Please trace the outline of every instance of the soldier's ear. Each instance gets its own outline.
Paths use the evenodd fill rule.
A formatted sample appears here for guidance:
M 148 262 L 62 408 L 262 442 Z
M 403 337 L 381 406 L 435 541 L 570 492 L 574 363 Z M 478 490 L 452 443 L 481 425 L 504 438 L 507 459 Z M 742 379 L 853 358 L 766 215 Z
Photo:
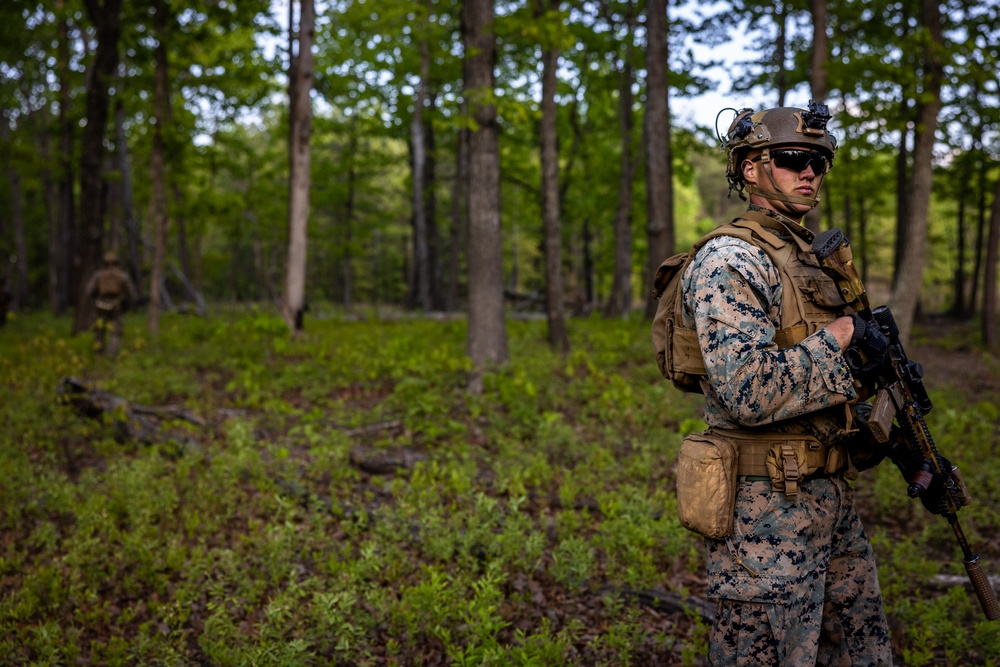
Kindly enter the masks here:
M 742 173 L 744 180 L 747 184 L 756 185 L 758 181 L 756 173 L 758 163 L 745 158 L 741 165 Z

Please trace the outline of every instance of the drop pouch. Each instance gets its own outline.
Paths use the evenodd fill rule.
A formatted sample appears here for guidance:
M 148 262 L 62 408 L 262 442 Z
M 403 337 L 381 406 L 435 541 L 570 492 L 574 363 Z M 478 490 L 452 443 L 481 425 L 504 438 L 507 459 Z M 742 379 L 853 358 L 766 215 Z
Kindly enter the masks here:
M 677 478 L 677 506 L 680 522 L 686 528 L 705 537 L 715 540 L 725 539 L 733 530 L 737 477 L 738 448 L 731 439 L 710 430 L 702 433 L 692 433 L 683 440 L 678 457 Z

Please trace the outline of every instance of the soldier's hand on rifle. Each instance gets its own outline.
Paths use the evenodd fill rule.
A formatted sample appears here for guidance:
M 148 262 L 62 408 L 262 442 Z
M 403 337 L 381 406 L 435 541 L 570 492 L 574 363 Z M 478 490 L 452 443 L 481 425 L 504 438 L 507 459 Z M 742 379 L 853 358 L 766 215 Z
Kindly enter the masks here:
M 949 511 L 946 499 L 947 491 L 946 482 L 952 470 L 952 462 L 941 456 L 941 468 L 943 472 L 937 473 L 929 461 L 914 455 L 900 436 L 898 428 L 894 426 L 890 438 L 891 449 L 889 455 L 909 485 L 908 494 L 919 498 L 926 510 L 934 514 L 944 514 Z
M 854 377 L 865 384 L 875 379 L 874 375 L 884 363 L 888 354 L 889 342 L 886 337 L 875 324 L 868 322 L 856 314 L 851 316 L 854 324 L 854 332 L 851 338 L 851 343 L 844 352 L 844 356 Z

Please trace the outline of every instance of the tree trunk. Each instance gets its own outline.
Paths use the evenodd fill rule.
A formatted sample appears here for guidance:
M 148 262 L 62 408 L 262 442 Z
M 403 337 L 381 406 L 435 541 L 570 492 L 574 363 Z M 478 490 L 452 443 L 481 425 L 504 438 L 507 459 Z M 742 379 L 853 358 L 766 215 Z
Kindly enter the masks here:
M 7 153 L 4 162 L 4 170 L 6 171 L 9 184 L 11 200 L 11 220 L 14 243 L 10 266 L 14 275 L 8 277 L 8 284 L 12 299 L 14 310 L 23 310 L 27 308 L 29 293 L 27 251 L 25 236 L 24 200 L 20 174 Z M 10 118 L 5 110 L 0 110 L 0 136 L 6 144 L 11 142 Z
M 965 268 L 966 260 L 966 199 L 968 195 L 967 179 L 963 178 L 960 187 L 957 216 L 956 244 L 957 255 L 953 281 L 953 303 L 951 311 L 953 316 L 958 319 L 964 318 L 966 314 L 965 292 L 966 278 Z
M 457 309 L 459 304 L 459 286 L 460 250 L 464 244 L 467 221 L 466 216 L 466 186 L 468 169 L 468 140 L 469 130 L 464 127 L 458 129 L 455 176 L 453 187 L 451 209 L 451 225 L 447 267 L 448 275 L 445 296 L 445 308 L 449 311 Z M 465 116 L 467 107 L 463 99 L 461 114 Z
M 176 180 L 172 179 L 171 189 L 174 205 L 174 218 L 176 229 L 178 263 L 180 264 L 180 271 L 186 280 L 193 280 L 194 274 L 191 259 L 190 244 L 184 212 L 184 196 L 182 188 Z M 197 295 L 196 290 L 193 284 L 188 289 L 187 299 L 191 301 L 197 301 Z
M 583 276 L 585 300 L 589 309 L 596 303 L 596 296 L 594 286 L 595 282 L 594 277 L 595 269 L 592 248 L 593 237 L 590 226 L 590 219 L 588 217 L 584 219 L 583 232 Z
M 868 280 L 870 262 L 868 261 L 869 253 L 866 210 L 865 201 L 863 195 L 858 195 L 858 208 L 859 226 L 858 241 L 860 245 L 861 276 L 864 283 L 867 284 Z
M 615 234 L 614 271 L 611 293 L 606 312 L 609 317 L 624 317 L 631 308 L 632 292 L 631 288 L 632 262 L 632 180 L 633 176 L 632 135 L 633 122 L 632 111 L 632 67 L 630 62 L 632 47 L 630 41 L 626 46 L 620 75 L 619 98 L 619 114 L 621 142 L 620 177 L 618 203 L 614 225 Z M 626 39 L 631 40 L 635 25 L 635 18 L 631 14 L 632 6 L 630 1 L 627 10 L 629 14 L 626 27 Z
M 646 277 L 649 285 L 660 263 L 675 253 L 673 208 L 671 130 L 669 107 L 668 66 L 668 31 L 667 0 L 649 0 L 647 22 L 647 98 L 645 115 L 647 199 L 647 220 L 648 263 Z M 646 301 L 646 318 L 653 318 L 657 305 L 656 301 L 649 297 Z
M 89 277 L 101 264 L 104 212 L 101 205 L 102 177 L 101 171 L 109 110 L 109 85 L 118 63 L 118 45 L 121 29 L 121 14 L 122 0 L 85 0 L 86 11 L 96 30 L 98 42 L 88 80 L 86 104 L 86 123 L 82 135 L 80 170 L 80 234 L 77 240 L 80 260 L 76 296 L 76 310 L 73 329 L 74 333 L 88 328 L 93 318 L 94 309 L 84 290 Z
M 50 252 L 50 281 L 54 282 L 51 306 L 55 315 L 63 315 L 70 306 L 71 294 L 69 287 L 73 282 L 71 278 L 71 267 L 73 256 L 74 204 L 73 137 L 73 124 L 68 115 L 71 103 L 70 88 L 65 75 L 69 70 L 69 48 L 68 23 L 63 14 L 63 0 L 57 0 L 57 11 L 59 15 L 57 55 L 57 80 L 59 104 L 58 118 L 59 134 L 58 208 L 55 252 Z
M 569 349 L 569 344 L 564 305 L 564 289 L 562 271 L 562 238 L 559 187 L 559 168 L 556 93 L 558 83 L 557 74 L 560 52 L 558 48 L 543 47 L 542 56 L 541 124 L 540 129 L 545 270 L 546 280 L 546 307 L 549 343 L 557 352 L 566 353 Z M 541 4 L 536 18 L 544 20 L 543 12 L 551 9 L 558 10 L 558 0 L 548 7 Z
M 426 151 L 423 120 L 423 111 L 425 104 L 430 61 L 428 45 L 426 39 L 421 39 L 419 44 L 420 56 L 420 81 L 417 87 L 411 124 L 411 166 L 413 179 L 412 204 L 413 236 L 413 255 L 412 292 L 416 306 L 425 311 L 432 311 L 431 277 L 425 201 L 425 185 Z
M 314 39 L 315 19 L 313 0 L 300 0 L 300 10 L 297 55 L 293 62 L 289 73 L 291 105 L 290 121 L 289 238 L 285 288 L 282 311 L 286 323 L 293 334 L 302 330 L 306 275 L 307 245 L 307 233 L 309 212 L 311 108 L 310 97 L 313 79 L 313 59 L 312 48 Z M 290 53 L 293 48 L 293 40 L 290 36 Z M 290 31 L 294 31 L 294 26 L 290 24 Z
M 995 185 L 989 229 L 989 233 L 984 274 L 984 303 L 982 323 L 983 329 L 983 341 L 988 351 L 995 356 L 1000 355 L 1000 335 L 998 331 L 997 274 L 1000 245 L 1000 178 L 998 178 Z
M 826 69 L 828 57 L 827 14 L 826 0 L 810 0 L 810 8 L 812 17 L 813 33 L 812 45 L 810 55 L 810 86 L 813 100 L 819 103 L 825 103 L 827 95 L 827 73 Z M 818 205 L 807 212 L 804 222 L 806 227 L 815 233 L 819 233 L 821 229 L 822 214 Z
M 787 53 L 787 8 L 784 0 L 778 0 L 775 10 L 775 22 L 777 29 L 777 34 L 775 44 L 775 62 L 776 70 L 775 85 L 778 96 L 778 107 L 785 106 L 788 89 L 788 79 L 786 67 Z
M 981 118 L 974 140 L 974 151 L 977 159 L 975 169 L 977 176 L 977 216 L 975 248 L 968 310 L 970 315 L 976 315 L 979 301 L 979 283 L 982 272 L 982 265 L 986 225 L 987 168 L 982 140 L 984 132 L 984 123 Z M 979 101 L 979 92 L 977 87 L 975 94 L 977 102 Z
M 345 204 L 344 217 L 344 243 L 345 253 L 342 273 L 343 287 L 343 305 L 346 310 L 350 310 L 353 306 L 353 277 L 352 254 L 352 235 L 355 210 L 355 195 L 357 174 L 355 158 L 358 150 L 357 117 L 352 118 L 348 150 L 348 163 L 347 196 Z M 372 283 L 377 283 L 378 277 L 374 274 Z
M 127 249 L 124 255 L 123 267 L 129 274 L 132 279 L 137 291 L 140 295 L 144 293 L 142 274 L 141 235 L 135 212 L 131 172 L 128 149 L 124 126 L 125 115 L 123 106 L 119 99 L 116 103 L 116 143 L 117 167 L 120 173 L 121 182 L 122 210 L 125 233 L 125 244 Z
M 908 148 L 910 132 L 910 123 L 918 120 L 911 115 L 911 92 L 901 83 L 900 122 L 899 148 L 896 163 L 896 199 L 897 207 L 895 247 L 892 282 L 894 289 L 901 273 L 901 264 L 904 253 L 903 245 L 908 225 L 910 200 L 909 192 L 910 182 L 909 152 Z M 901 22 L 903 33 L 902 38 L 907 39 L 910 33 L 910 24 L 909 3 L 901 3 Z M 915 68 L 917 64 L 909 63 Z
M 926 246 L 933 164 L 933 149 L 941 100 L 940 96 L 943 74 L 941 58 L 944 48 L 944 42 L 940 8 L 936 0 L 922 0 L 922 22 L 929 32 L 930 43 L 925 46 L 924 59 L 926 70 L 922 99 L 918 111 L 918 121 L 914 143 L 913 178 L 909 189 L 908 208 L 909 217 L 903 240 L 900 270 L 891 298 L 892 308 L 900 333 L 900 339 L 904 346 L 908 343 L 919 298 Z
M 425 147 L 424 192 L 425 223 L 427 239 L 430 287 L 432 310 L 444 310 L 440 268 L 441 244 L 437 222 L 436 173 L 436 151 L 433 118 L 436 108 L 436 91 L 430 90 L 427 97 L 427 113 L 423 114 Z
M 169 223 L 167 208 L 165 164 L 165 127 L 170 102 L 168 92 L 168 67 L 166 45 L 167 20 L 164 0 L 155 0 L 155 35 L 157 42 L 155 53 L 154 112 L 155 116 L 150 163 L 152 192 L 152 214 L 154 227 L 153 259 L 150 283 L 149 324 L 150 334 L 154 337 L 158 336 L 160 312 L 163 306 L 164 273 Z
M 36 134 L 37 150 L 43 161 L 41 175 L 45 200 L 44 204 L 48 233 L 47 246 L 49 257 L 49 274 L 48 293 L 50 306 L 54 309 L 59 297 L 58 262 L 61 252 L 60 244 L 59 213 L 58 207 L 59 201 L 59 190 L 51 168 L 53 161 L 51 146 L 50 129 L 51 116 L 45 111 L 43 126 Z
M 501 218 L 500 209 L 500 169 L 497 116 L 494 100 L 494 71 L 496 56 L 496 40 L 494 24 L 494 0 L 464 0 L 465 51 L 465 97 L 475 125 L 469 136 L 468 231 L 467 239 L 468 285 L 469 298 L 467 351 L 476 369 L 470 381 L 470 391 L 482 391 L 482 369 L 504 363 L 509 359 L 504 314 Z

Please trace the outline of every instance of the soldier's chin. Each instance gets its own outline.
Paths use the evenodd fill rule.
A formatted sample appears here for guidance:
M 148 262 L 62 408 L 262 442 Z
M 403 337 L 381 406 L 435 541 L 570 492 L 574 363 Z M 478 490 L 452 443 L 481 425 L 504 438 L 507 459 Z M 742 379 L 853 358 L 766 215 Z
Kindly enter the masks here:
M 775 202 L 777 210 L 792 218 L 799 218 L 803 216 L 811 210 L 813 206 L 805 204 L 801 204 L 788 202 L 779 201 Z

